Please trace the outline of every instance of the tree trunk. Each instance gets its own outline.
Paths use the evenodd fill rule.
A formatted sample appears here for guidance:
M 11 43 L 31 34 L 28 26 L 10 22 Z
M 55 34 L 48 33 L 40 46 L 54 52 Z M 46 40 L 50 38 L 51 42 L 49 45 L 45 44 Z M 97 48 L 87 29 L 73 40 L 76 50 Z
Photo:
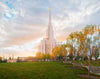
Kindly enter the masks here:
M 88 71 L 88 76 L 90 76 L 90 62 L 91 56 L 89 56 L 89 60 Z
M 53 60 L 54 61 L 56 61 L 55 57 Z
M 65 64 L 66 62 L 66 55 L 65 57 Z
M 73 57 L 73 61 L 75 61 L 75 57 Z

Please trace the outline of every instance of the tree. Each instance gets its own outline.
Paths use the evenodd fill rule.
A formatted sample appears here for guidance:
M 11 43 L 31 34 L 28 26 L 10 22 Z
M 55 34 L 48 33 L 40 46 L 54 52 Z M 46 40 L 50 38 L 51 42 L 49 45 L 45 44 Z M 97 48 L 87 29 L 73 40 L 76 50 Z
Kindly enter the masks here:
M 58 56 L 58 58 L 61 62 L 62 61 L 64 56 L 66 56 L 67 52 L 66 47 L 66 45 L 59 45 L 52 50 L 52 55 L 56 60 Z
M 2 57 L 0 57 L 0 62 L 2 62 Z
M 42 60 L 42 56 L 43 56 L 41 52 L 37 52 L 36 54 L 36 58 L 40 60 Z
M 9 61 L 10 60 L 13 58 L 9 57 Z
M 91 64 L 90 66 L 91 59 L 93 55 L 93 49 L 92 51 L 93 46 L 92 48 L 93 41 L 92 38 L 93 40 L 93 35 L 95 31 L 95 26 L 93 25 L 87 25 L 87 27 L 85 27 L 84 32 L 84 33 L 87 37 L 86 41 L 87 43 L 87 47 L 89 51 L 89 56 L 88 54 L 89 58 L 89 62 L 88 69 L 89 67 L 88 71 L 88 75 L 90 75 L 90 68 Z M 88 53 L 88 52 L 87 51 L 87 53 Z
M 52 51 L 52 55 L 51 55 L 54 60 L 56 61 L 58 53 L 57 54 L 58 50 L 58 47 L 54 47 Z
M 45 54 L 47 61 L 50 59 L 50 54 L 48 53 L 46 54 Z
M 87 39 L 86 36 L 87 32 L 85 30 L 84 34 L 83 32 L 79 32 L 79 40 L 78 38 L 79 44 L 78 51 L 80 55 L 81 55 L 83 60 L 84 60 L 84 59 L 87 55 L 87 49 L 88 51 L 87 47 L 85 39 L 86 40 Z
M 97 26 L 93 25 L 87 25 L 83 30 L 83 31 L 71 33 L 69 36 L 67 40 L 67 42 L 68 40 L 67 45 L 69 45 L 70 51 L 70 55 L 73 55 L 73 60 L 76 59 L 74 58 L 78 56 L 76 56 L 78 52 L 80 57 L 81 55 L 83 59 L 83 60 L 87 59 L 87 55 L 88 53 L 89 63 L 88 76 L 90 73 L 90 61 L 94 53 L 97 58 L 99 55 L 99 53 L 95 52 L 94 51 L 93 45 L 97 43 L 99 39 L 99 43 L 100 42 L 99 37 L 100 39 L 99 35 L 100 37 L 100 31 L 99 26 L 97 30 Z M 96 37 L 97 39 L 98 40 L 94 39 L 95 32 L 98 31 L 99 33 L 98 37 Z M 98 49 L 100 48 L 99 46 L 100 46 L 99 44 L 97 50 Z
M 98 59 L 99 55 L 99 48 L 98 50 L 97 45 L 94 50 L 94 54 L 93 54 L 96 61 Z
M 70 60 L 73 60 L 73 54 L 69 54 L 68 56 Z
M 17 58 L 17 62 L 20 62 L 20 60 L 18 56 Z
M 42 58 L 45 62 L 46 56 L 46 54 L 42 53 Z
M 78 53 L 79 40 L 79 32 L 73 32 L 75 33 L 71 33 L 69 36 L 70 42 L 69 41 L 70 46 L 69 44 L 70 48 L 70 51 L 72 55 L 73 53 L 73 61 L 75 61 L 76 54 Z

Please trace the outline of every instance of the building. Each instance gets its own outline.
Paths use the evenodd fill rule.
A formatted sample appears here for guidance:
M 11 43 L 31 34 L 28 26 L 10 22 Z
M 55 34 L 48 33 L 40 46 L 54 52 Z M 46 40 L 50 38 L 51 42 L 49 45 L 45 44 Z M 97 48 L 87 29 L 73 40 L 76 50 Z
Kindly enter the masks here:
M 41 52 L 43 53 L 47 53 L 51 54 L 52 53 L 52 49 L 56 46 L 57 43 L 55 39 L 54 40 L 53 28 L 51 22 L 51 8 L 49 8 L 49 21 L 48 28 L 46 34 L 46 38 L 44 38 L 41 42 Z
M 7 63 L 13 63 L 18 61 L 15 59 L 9 59 L 8 58 Z
M 38 61 L 36 58 L 37 57 L 28 56 L 30 57 L 19 57 L 17 58 L 18 62 L 27 62 Z

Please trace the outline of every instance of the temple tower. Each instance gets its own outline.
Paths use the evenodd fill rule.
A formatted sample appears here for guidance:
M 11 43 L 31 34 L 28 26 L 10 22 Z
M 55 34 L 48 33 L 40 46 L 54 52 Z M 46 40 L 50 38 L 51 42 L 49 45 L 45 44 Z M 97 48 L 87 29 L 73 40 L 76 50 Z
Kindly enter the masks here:
M 47 53 L 51 54 L 52 53 L 52 49 L 56 46 L 56 40 L 54 39 L 53 28 L 51 22 L 51 8 L 49 6 L 49 22 L 46 35 L 47 35 L 47 38 L 44 38 L 41 42 L 41 52 L 43 53 Z

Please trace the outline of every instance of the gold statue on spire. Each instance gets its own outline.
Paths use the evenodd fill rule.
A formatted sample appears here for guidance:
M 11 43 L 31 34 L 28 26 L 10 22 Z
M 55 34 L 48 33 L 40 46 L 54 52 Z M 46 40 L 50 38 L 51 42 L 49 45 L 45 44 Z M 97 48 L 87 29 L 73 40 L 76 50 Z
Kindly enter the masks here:
M 49 11 L 51 11 L 51 7 L 49 7 Z

